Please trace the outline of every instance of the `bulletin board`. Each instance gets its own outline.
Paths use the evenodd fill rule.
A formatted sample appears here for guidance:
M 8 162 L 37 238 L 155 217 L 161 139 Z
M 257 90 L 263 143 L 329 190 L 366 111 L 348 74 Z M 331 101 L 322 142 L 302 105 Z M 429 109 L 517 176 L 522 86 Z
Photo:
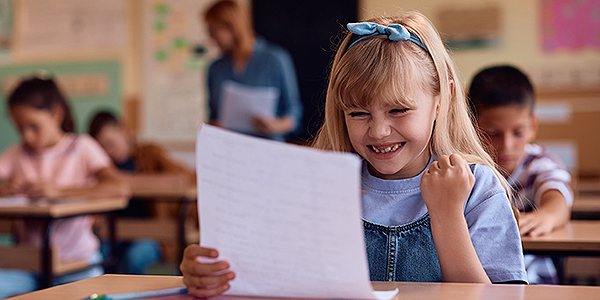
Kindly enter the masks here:
M 215 0 L 155 0 L 144 2 L 144 58 L 143 62 L 144 72 L 144 100 L 142 109 L 142 119 L 141 138 L 163 141 L 194 141 L 201 123 L 207 120 L 207 110 L 206 73 L 210 62 L 219 55 L 216 47 L 211 43 L 201 15 Z
M 107 54 L 117 55 L 126 47 L 127 37 L 127 4 L 130 1 L 116 0 L 12 0 L 12 9 L 14 13 L 14 34 L 11 47 L 13 58 L 21 62 L 30 61 L 43 61 L 47 59 L 84 58 L 103 56 Z
M 0 67 L 0 84 L 2 91 L 0 95 L 0 153 L 19 141 L 19 136 L 8 115 L 6 99 L 10 92 L 18 82 L 20 78 L 29 77 L 33 74 L 39 74 L 40 70 L 49 73 L 57 82 L 69 101 L 78 134 L 87 132 L 88 123 L 95 113 L 99 110 L 107 109 L 116 112 L 121 111 L 121 63 L 115 59 L 109 61 L 102 61 L 67 63 L 51 63 L 10 65 Z

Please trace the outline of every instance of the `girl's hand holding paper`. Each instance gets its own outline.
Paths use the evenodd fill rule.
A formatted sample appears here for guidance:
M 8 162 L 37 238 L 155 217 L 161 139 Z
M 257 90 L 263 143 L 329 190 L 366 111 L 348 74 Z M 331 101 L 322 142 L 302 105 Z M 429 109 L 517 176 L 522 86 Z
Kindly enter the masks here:
M 216 249 L 206 248 L 200 246 L 196 244 L 192 244 L 185 249 L 180 269 L 183 275 L 183 280 L 188 289 L 188 292 L 194 296 L 203 298 L 215 296 L 221 294 L 230 288 L 229 281 L 235 278 L 235 273 L 229 271 L 229 262 L 217 259 L 219 254 Z

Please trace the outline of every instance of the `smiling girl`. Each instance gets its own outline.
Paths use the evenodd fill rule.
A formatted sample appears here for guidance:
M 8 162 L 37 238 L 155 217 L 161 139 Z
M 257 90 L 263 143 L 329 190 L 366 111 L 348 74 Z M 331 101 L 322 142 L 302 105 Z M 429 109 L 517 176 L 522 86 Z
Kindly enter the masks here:
M 368 22 L 348 24 L 348 32 L 340 45 L 332 66 L 325 107 L 325 122 L 312 146 L 323 150 L 357 153 L 364 159 L 362 173 L 362 214 L 371 281 L 434 281 L 496 283 L 526 283 L 519 230 L 504 186 L 506 182 L 494 167 L 494 163 L 484 150 L 470 119 L 466 101 L 452 61 L 438 34 L 429 20 L 419 13 L 410 12 L 401 16 L 372 19 Z M 201 263 L 197 256 L 218 257 L 218 251 L 194 245 L 187 248 L 181 268 L 187 288 L 196 296 L 211 296 L 227 290 L 234 273 L 228 270 L 228 262 Z

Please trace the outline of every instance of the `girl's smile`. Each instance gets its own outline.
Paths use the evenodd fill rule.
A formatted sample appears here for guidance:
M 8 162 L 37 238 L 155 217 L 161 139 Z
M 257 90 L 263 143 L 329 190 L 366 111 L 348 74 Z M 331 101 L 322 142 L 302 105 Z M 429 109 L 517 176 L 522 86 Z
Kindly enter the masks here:
M 407 143 L 403 142 L 401 143 L 396 143 L 389 145 L 368 145 L 368 146 L 373 152 L 383 154 L 391 153 L 396 151 L 406 144 Z

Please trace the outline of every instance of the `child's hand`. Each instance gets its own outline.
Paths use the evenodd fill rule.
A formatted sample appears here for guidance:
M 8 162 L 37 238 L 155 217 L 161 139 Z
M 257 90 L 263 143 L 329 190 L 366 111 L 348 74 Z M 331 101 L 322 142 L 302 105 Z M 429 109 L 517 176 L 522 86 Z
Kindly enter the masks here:
M 449 156 L 441 156 L 438 161 L 434 162 L 430 165 L 429 169 L 425 171 L 422 177 L 420 186 L 422 195 L 429 211 L 430 215 L 441 216 L 454 212 L 462 214 L 464 203 L 471 191 L 475 182 L 475 178 L 467 163 L 462 157 L 457 154 L 453 154 Z
M 550 216 L 547 216 L 540 212 L 536 211 L 530 212 L 521 212 L 520 215 L 519 224 L 521 236 L 525 236 L 528 235 L 532 237 L 545 235 L 553 231 L 554 227 L 554 222 Z
M 277 133 L 279 130 L 277 122 L 277 120 L 273 118 L 269 118 L 262 116 L 258 115 L 251 117 L 251 122 L 254 128 L 259 132 L 266 135 L 271 135 Z
M 33 198 L 45 197 L 50 198 L 56 198 L 60 196 L 59 191 L 53 184 L 47 181 L 39 181 L 37 182 L 27 183 L 23 190 L 23 191 L 28 197 Z
M 228 271 L 229 263 L 225 261 L 216 261 L 211 263 L 201 262 L 201 257 L 206 257 L 214 260 L 218 257 L 218 253 L 216 249 L 205 248 L 195 244 L 193 244 L 186 247 L 180 267 L 183 277 L 183 282 L 187 287 L 189 293 L 197 297 L 205 298 L 219 295 L 229 289 L 229 281 L 235 278 L 235 273 Z
M 23 180 L 12 177 L 0 185 L 0 195 L 6 195 L 4 196 L 19 194 L 23 193 L 24 187 L 25 187 L 25 183 Z

